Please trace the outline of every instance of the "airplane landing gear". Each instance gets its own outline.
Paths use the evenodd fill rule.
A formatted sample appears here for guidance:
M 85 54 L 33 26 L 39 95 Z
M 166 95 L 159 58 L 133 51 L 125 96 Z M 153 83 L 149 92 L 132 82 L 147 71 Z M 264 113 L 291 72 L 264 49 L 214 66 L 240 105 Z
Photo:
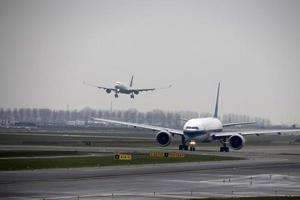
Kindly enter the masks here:
M 188 145 L 186 145 L 187 141 L 186 141 L 184 136 L 182 134 L 181 139 L 181 144 L 179 146 L 179 150 L 188 150 Z
M 118 99 L 118 94 L 117 93 L 114 95 L 116 99 L 117 97 Z
M 132 93 L 130 96 L 133 100 L 134 96 Z
M 186 145 L 179 145 L 179 150 L 183 150 L 187 151 L 188 150 L 188 146 Z
M 229 148 L 227 147 L 220 147 L 220 152 L 229 152 Z
M 191 151 L 195 151 L 195 143 L 196 145 L 195 141 L 191 141 L 188 146 L 187 143 L 187 142 L 184 136 L 182 136 L 181 140 L 181 144 L 179 146 L 179 150 L 183 150 L 186 151 L 190 150 Z
M 190 151 L 195 151 L 195 148 L 196 142 L 193 140 L 189 142 Z
M 190 147 L 190 151 L 195 151 L 195 147 Z
M 227 147 L 226 140 L 226 138 L 222 139 L 221 138 L 220 142 L 223 146 L 220 147 L 220 152 L 229 152 L 229 147 Z

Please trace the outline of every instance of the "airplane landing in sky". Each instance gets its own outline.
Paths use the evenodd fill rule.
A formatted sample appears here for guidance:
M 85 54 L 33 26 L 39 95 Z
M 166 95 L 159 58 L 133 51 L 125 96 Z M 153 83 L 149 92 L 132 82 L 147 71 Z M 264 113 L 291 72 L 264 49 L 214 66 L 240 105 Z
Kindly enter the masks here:
M 224 128 L 237 125 L 242 125 L 256 123 L 254 122 L 246 122 L 222 123 L 218 118 L 218 105 L 219 97 L 220 83 L 219 83 L 214 113 L 212 117 L 200 118 L 196 118 L 188 120 L 184 125 L 182 130 L 168 128 L 162 127 L 143 124 L 133 123 L 106 119 L 96 118 L 91 118 L 95 121 L 105 122 L 110 123 L 119 124 L 127 126 L 131 126 L 135 128 L 142 128 L 151 130 L 156 131 L 156 139 L 159 144 L 164 147 L 169 145 L 172 141 L 174 135 L 179 135 L 181 138 L 181 143 L 179 146 L 179 150 L 188 150 L 190 145 L 190 150 L 195 152 L 195 138 L 204 141 L 211 141 L 215 140 L 220 142 L 222 146 L 220 148 L 221 152 L 229 152 L 229 147 L 234 150 L 240 150 L 245 144 L 245 136 L 250 135 L 273 134 L 296 133 L 297 135 L 300 133 L 300 129 L 271 130 L 265 130 L 243 131 L 233 131 L 223 132 Z
M 159 89 L 163 89 L 172 87 L 171 86 L 170 84 L 168 87 L 152 88 L 133 88 L 133 77 L 132 75 L 131 80 L 129 86 L 123 83 L 118 81 L 116 82 L 114 87 L 106 87 L 94 85 L 89 84 L 85 83 L 84 84 L 95 87 L 99 89 L 101 89 L 105 90 L 108 94 L 112 92 L 116 93 L 114 94 L 115 98 L 118 98 L 119 96 L 119 94 L 130 94 L 130 96 L 133 100 L 134 96 L 134 95 L 138 95 L 141 92 L 149 91 L 153 91 Z

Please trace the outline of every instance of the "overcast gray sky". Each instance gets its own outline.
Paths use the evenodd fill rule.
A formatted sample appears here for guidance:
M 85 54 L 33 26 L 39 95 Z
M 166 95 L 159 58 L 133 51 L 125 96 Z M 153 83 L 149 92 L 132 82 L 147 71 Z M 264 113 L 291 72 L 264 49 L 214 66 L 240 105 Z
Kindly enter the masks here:
M 157 108 L 168 111 L 179 110 L 191 110 L 199 112 L 212 112 L 216 95 L 217 83 L 221 81 L 220 114 L 229 113 L 244 114 L 269 118 L 274 123 L 300 123 L 300 79 L 300 0 L 245 0 L 227 1 L 159 0 L 148 1 L 138 0 L 126 1 L 98 0 L 94 1 L 48 0 L 40 1 L 24 0 L 0 0 L 0 88 L 1 96 L 0 107 L 41 107 L 59 109 L 66 109 L 68 103 L 72 110 L 86 107 L 97 108 L 109 108 L 111 99 L 116 109 L 138 108 L 141 112 Z M 153 87 L 174 84 L 172 89 L 145 93 L 132 100 L 127 95 L 115 100 L 112 94 L 108 95 L 103 91 L 83 85 L 83 81 L 106 86 L 113 86 L 115 81 L 129 82 L 131 74 L 135 75 L 134 86 L 139 87 Z

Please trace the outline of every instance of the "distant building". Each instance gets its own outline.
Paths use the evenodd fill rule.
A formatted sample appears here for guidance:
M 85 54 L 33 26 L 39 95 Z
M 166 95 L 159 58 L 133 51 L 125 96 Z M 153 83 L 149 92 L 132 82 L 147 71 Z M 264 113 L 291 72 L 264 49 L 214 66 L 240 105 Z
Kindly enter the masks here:
M 76 120 L 74 121 L 66 121 L 66 125 L 69 126 L 85 126 L 86 125 L 85 121 Z

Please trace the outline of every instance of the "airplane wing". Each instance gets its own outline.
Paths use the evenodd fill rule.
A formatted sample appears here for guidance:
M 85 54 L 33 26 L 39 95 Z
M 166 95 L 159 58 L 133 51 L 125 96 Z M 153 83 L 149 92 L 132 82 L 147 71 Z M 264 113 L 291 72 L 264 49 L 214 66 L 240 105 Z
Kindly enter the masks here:
M 262 130 L 244 131 L 238 131 L 230 132 L 212 133 L 211 136 L 214 137 L 229 137 L 236 134 L 239 134 L 243 136 L 252 135 L 257 135 L 257 136 L 265 134 L 274 134 L 283 135 L 281 134 L 290 135 L 300 135 L 300 129 L 285 129 L 279 130 L 274 129 L 276 130 Z
M 113 91 L 117 90 L 115 88 L 105 87 L 95 85 L 83 82 L 83 84 L 93 87 L 95 87 L 99 89 L 109 90 Z
M 227 127 L 232 126 L 240 125 L 253 124 L 257 122 L 235 122 L 233 123 L 227 123 L 223 124 L 223 127 Z
M 127 122 L 113 120 L 98 118 L 90 118 L 93 119 L 95 121 L 105 122 L 114 124 L 118 124 L 122 125 L 129 126 L 136 128 L 142 128 L 151 130 L 156 131 L 167 131 L 173 134 L 182 135 L 184 135 L 183 134 L 182 130 L 172 129 L 163 127 L 155 126 L 150 125 L 142 124 Z
M 170 85 L 166 87 L 154 88 L 139 88 L 131 89 L 130 91 L 132 92 L 137 91 L 138 92 L 151 91 L 161 89 L 166 89 L 172 87 L 172 85 Z

